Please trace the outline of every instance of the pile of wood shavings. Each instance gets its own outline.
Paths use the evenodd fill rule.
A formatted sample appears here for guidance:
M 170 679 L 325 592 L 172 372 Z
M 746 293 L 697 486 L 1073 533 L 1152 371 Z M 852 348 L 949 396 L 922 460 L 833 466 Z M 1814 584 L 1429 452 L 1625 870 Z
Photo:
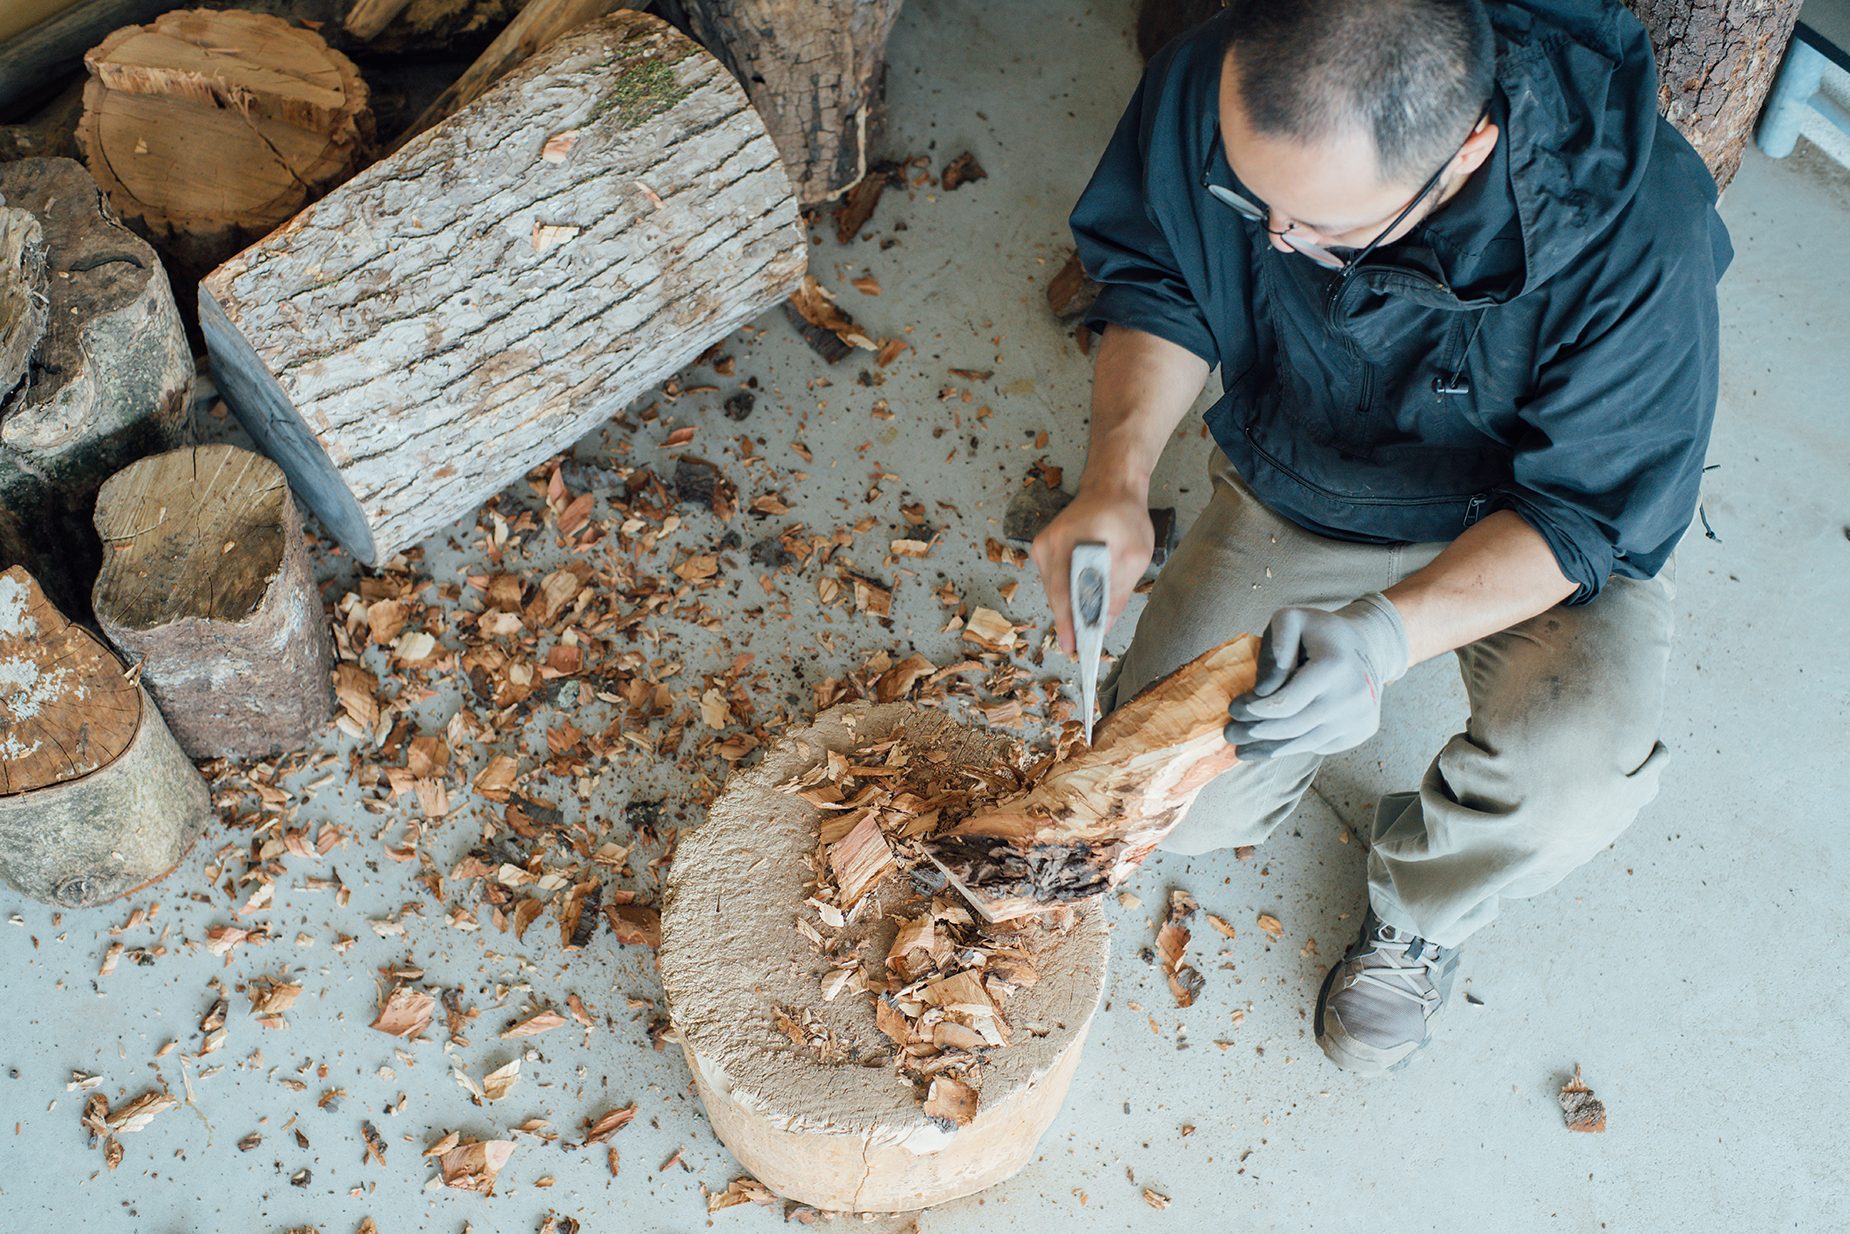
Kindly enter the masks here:
M 1007 764 L 989 767 L 957 763 L 942 749 L 916 750 L 897 736 L 860 746 L 850 755 L 831 750 L 811 771 L 779 786 L 823 812 L 814 860 L 815 883 L 796 924 L 828 963 L 818 994 L 825 1003 L 850 995 L 870 998 L 876 1026 L 892 1045 L 891 1063 L 913 1084 L 927 1114 L 952 1125 L 967 1125 L 977 1114 L 984 1058 L 1016 1039 L 1005 1009 L 1010 992 L 1038 982 L 1030 932 L 1071 926 L 1072 910 L 1059 907 L 1038 918 L 991 924 L 976 918 L 927 859 L 920 843 L 989 803 L 1024 790 L 1052 759 L 1025 773 Z M 855 1061 L 838 1038 L 803 1008 L 773 1007 L 773 1023 L 827 1064 Z

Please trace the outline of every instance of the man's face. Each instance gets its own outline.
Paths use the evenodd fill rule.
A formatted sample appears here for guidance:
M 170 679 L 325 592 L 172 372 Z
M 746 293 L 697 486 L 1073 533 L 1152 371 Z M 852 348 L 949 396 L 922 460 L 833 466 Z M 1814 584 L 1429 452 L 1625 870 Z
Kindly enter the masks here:
M 1360 126 L 1314 144 L 1260 135 L 1250 126 L 1237 89 L 1237 67 L 1230 52 L 1220 82 L 1219 110 L 1223 147 L 1233 175 L 1249 196 L 1270 210 L 1267 226 L 1273 246 L 1284 253 L 1295 251 L 1286 237 L 1300 238 L 1325 248 L 1360 248 L 1375 240 L 1416 195 L 1432 169 L 1417 170 L 1411 183 L 1381 178 L 1372 139 Z M 1446 168 L 1433 192 L 1381 242 L 1395 242 L 1423 221 L 1487 156 L 1496 139 L 1496 126 L 1487 124 L 1473 134 Z

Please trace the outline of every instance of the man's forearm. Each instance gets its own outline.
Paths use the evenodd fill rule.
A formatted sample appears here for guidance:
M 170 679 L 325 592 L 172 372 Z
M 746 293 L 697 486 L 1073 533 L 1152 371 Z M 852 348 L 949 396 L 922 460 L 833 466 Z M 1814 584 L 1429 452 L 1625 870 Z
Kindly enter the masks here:
M 1409 663 L 1416 663 L 1506 629 L 1554 606 L 1574 592 L 1575 584 L 1564 576 L 1546 540 L 1516 512 L 1505 510 L 1492 514 L 1465 531 L 1433 561 L 1384 593 L 1402 619 L 1409 646 Z
M 1090 442 L 1081 488 L 1110 488 L 1146 494 L 1150 476 L 1171 434 L 1198 397 L 1209 373 L 1209 366 L 1191 351 L 1157 336 L 1114 325 L 1105 331 L 1095 365 Z

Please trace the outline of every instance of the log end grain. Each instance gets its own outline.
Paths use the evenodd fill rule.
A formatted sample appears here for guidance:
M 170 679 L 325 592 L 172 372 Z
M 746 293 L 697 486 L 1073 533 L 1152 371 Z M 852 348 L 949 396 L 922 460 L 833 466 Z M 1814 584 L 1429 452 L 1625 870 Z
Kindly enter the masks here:
M 154 881 L 172 869 L 203 830 L 212 813 L 209 789 L 163 724 L 159 713 L 103 645 L 48 604 L 31 575 L 17 566 L 0 573 L 0 878 L 26 895 L 70 908 L 104 903 Z
M 268 459 L 228 444 L 178 449 L 138 461 L 106 482 L 97 497 L 96 527 L 106 547 L 92 602 L 100 625 L 118 647 L 142 660 L 143 679 L 184 749 L 194 758 L 263 755 L 299 746 L 324 725 L 331 711 L 331 649 L 296 510 L 282 471 Z
M 826 965 L 796 923 L 810 882 L 823 812 L 778 786 L 813 767 L 830 750 L 844 753 L 902 732 L 910 748 L 941 751 L 961 765 L 1013 764 L 1020 749 L 1007 737 L 978 732 L 907 704 L 851 704 L 832 709 L 774 746 L 756 767 L 732 775 L 704 825 L 681 839 L 665 898 L 659 959 L 669 1009 L 715 1131 L 751 1173 L 779 1194 L 827 1209 L 870 1212 L 912 1210 L 971 1193 L 1007 1178 L 1025 1165 L 1063 1098 L 1103 991 L 1108 940 L 1102 914 L 1081 908 L 1068 930 L 1036 932 L 1033 945 L 1038 981 L 1011 994 L 1005 1008 L 1015 1039 L 986 1058 L 975 1116 L 962 1125 L 928 1113 L 911 1085 L 889 1065 L 834 1064 L 792 1044 L 773 1023 L 772 1006 L 804 1007 L 863 1063 L 889 1047 L 868 994 L 846 994 L 827 1002 L 817 992 Z M 881 898 L 904 893 L 903 880 L 894 877 L 867 894 L 871 903 L 855 916 L 893 934 Z

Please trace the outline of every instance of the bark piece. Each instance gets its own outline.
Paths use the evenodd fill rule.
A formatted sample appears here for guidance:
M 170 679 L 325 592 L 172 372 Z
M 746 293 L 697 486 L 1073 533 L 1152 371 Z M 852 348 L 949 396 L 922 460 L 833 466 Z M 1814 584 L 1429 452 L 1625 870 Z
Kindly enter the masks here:
M 900 0 L 664 0 L 657 8 L 713 51 L 746 88 L 765 120 L 804 205 L 830 200 L 860 182 L 868 170 L 868 121 L 882 91 L 885 45 L 900 8 Z
M 241 420 L 331 532 L 363 563 L 376 564 L 455 518 L 605 420 L 637 394 L 788 293 L 807 260 L 794 202 L 761 122 L 719 64 L 658 19 L 628 11 L 588 24 L 554 42 L 461 112 L 349 182 L 213 273 L 200 287 L 200 314 L 216 377 Z M 530 241 L 535 224 L 576 226 L 574 237 L 538 252 Z M 562 162 L 549 161 L 542 151 L 562 134 L 576 134 Z
M 90 518 L 97 489 L 108 476 L 142 455 L 181 444 L 195 369 L 165 273 L 150 246 L 120 223 L 82 165 L 67 159 L 30 159 L 0 164 L 0 195 L 8 207 L 33 214 L 43 233 L 46 269 L 46 325 L 23 375 L 9 393 L 0 393 L 0 505 L 14 513 L 12 529 L 0 516 L 0 564 L 23 563 L 34 566 L 42 584 L 66 612 L 84 614 L 99 554 Z
M 1583 1083 L 1580 1064 L 1576 1064 L 1573 1077 L 1560 1090 L 1559 1101 L 1567 1128 L 1571 1131 L 1586 1133 L 1600 1133 L 1606 1130 L 1606 1107 L 1594 1095 L 1592 1089 Z
M 1065 263 L 1047 287 L 1046 296 L 1050 309 L 1059 320 L 1068 321 L 1079 317 L 1089 310 L 1101 291 L 1101 287 L 1087 276 L 1076 250 L 1069 255 Z
M 367 87 L 352 63 L 312 31 L 261 13 L 196 9 L 166 13 L 149 25 L 120 28 L 84 56 L 90 76 L 77 135 L 87 165 L 119 211 L 189 274 L 202 273 L 281 223 L 360 166 L 372 133 Z
M 296 509 L 281 469 L 266 458 L 228 444 L 187 447 L 138 461 L 107 481 L 97 497 L 96 526 L 106 548 L 92 599 L 98 622 L 117 647 L 143 662 L 142 678 L 183 748 L 194 758 L 259 756 L 300 747 L 326 724 L 332 712 L 331 645 Z
M 947 766 L 1000 770 L 1021 766 L 1019 743 L 912 705 L 854 703 L 831 709 L 768 748 L 759 764 L 733 773 L 702 826 L 681 836 L 668 877 L 659 960 L 668 1008 L 714 1130 L 750 1174 L 780 1195 L 827 1210 L 908 1211 L 976 1192 L 1021 1170 L 1061 1104 L 1103 990 L 1108 938 L 1102 912 L 1079 910 L 1065 932 L 1036 923 L 1009 936 L 1039 976 L 1009 994 L 1009 1018 L 1034 1027 L 986 1059 L 974 1111 L 942 1080 L 929 1113 L 911 1084 L 896 1083 L 892 1066 L 873 1065 L 911 1031 L 886 996 L 846 991 L 829 1001 L 818 993 L 826 965 L 803 930 L 812 916 L 804 905 L 816 882 L 814 859 L 823 821 L 836 815 L 786 787 L 831 760 L 897 736 L 918 759 L 945 758 Z M 918 898 L 908 879 L 888 878 L 839 936 L 875 969 L 895 942 L 886 905 Z M 934 982 L 932 1017 L 968 1006 L 967 1018 L 995 1025 L 994 1006 L 974 972 L 963 981 Z M 928 965 L 932 925 L 911 928 L 907 953 Z M 988 1044 L 980 1035 L 941 1045 L 913 1043 L 921 1051 Z M 781 1007 L 803 1043 L 781 1031 L 771 1009 Z
M 1725 188 L 1734 176 L 1777 72 L 1801 8 L 1798 0 L 1626 0 L 1648 31 L 1658 62 L 1660 111 L 1695 148 L 1721 188 Z
M 174 868 L 212 816 L 209 788 L 169 733 L 156 708 L 99 640 L 58 613 L 23 567 L 0 572 L 0 877 L 27 896 L 68 907 L 94 906 L 150 884 Z
M 22 378 L 45 330 L 48 301 L 45 248 L 43 228 L 29 211 L 0 205 L 0 399 L 10 393 Z
M 394 140 L 389 152 L 395 152 L 412 138 L 444 120 L 481 95 L 507 73 L 572 29 L 624 7 L 622 0 L 530 0 L 478 58 Z
M 995 922 L 1043 910 L 1049 905 L 1098 896 L 1123 882 L 1181 819 L 1203 786 L 1237 762 L 1236 750 L 1222 737 L 1228 701 L 1253 687 L 1259 639 L 1244 634 L 1198 656 L 1112 711 L 1100 724 L 1094 744 L 1055 764 L 1028 793 L 963 820 L 935 848 L 934 859 L 977 909 Z

